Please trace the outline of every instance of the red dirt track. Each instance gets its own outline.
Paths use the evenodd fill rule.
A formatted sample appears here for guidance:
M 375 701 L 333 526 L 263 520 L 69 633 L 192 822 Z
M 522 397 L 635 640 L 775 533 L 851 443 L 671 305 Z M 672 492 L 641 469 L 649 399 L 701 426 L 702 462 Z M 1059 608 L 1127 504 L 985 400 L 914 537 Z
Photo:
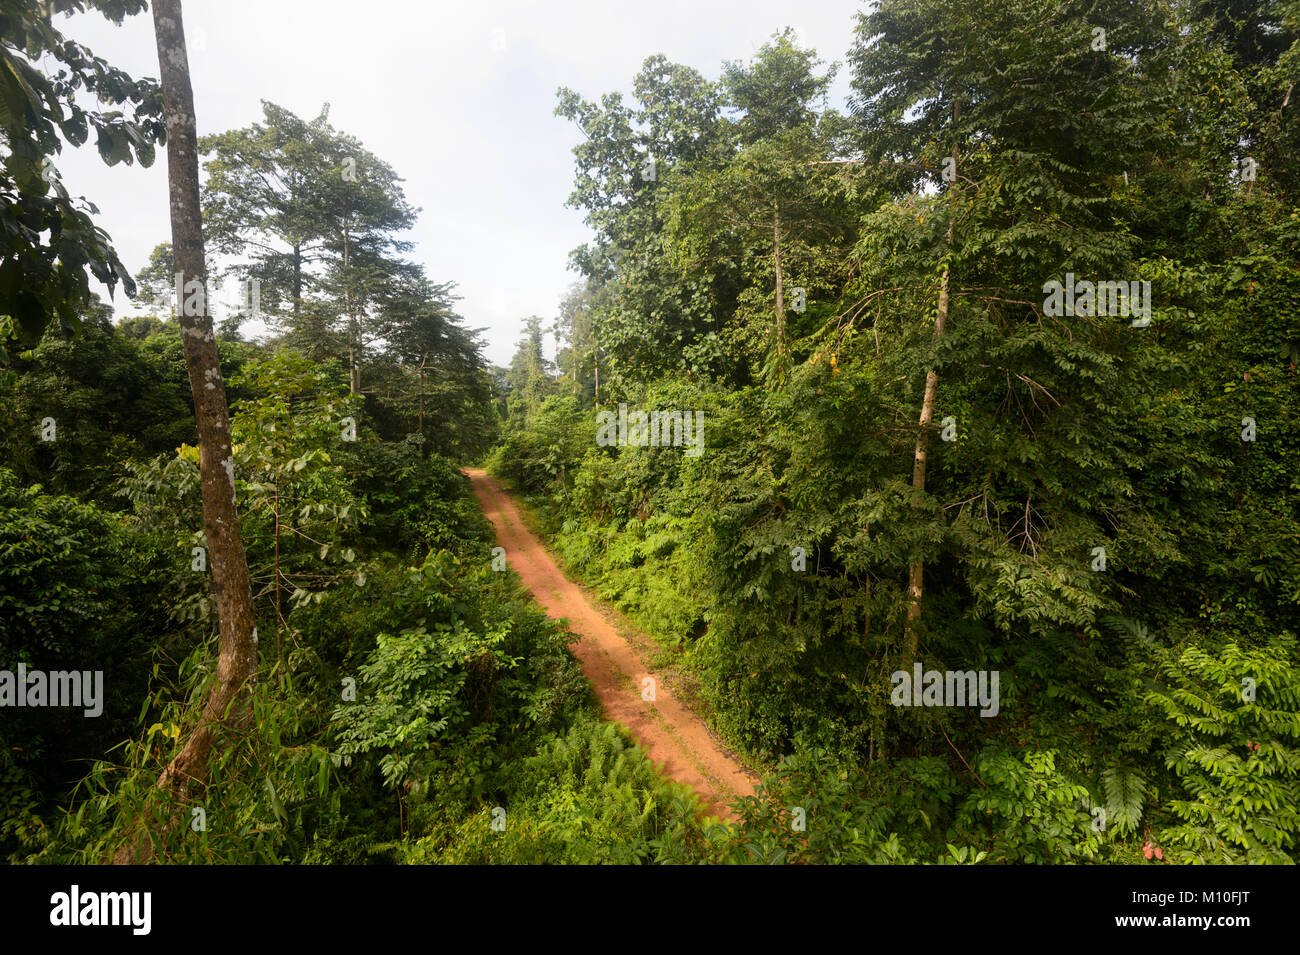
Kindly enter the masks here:
M 728 804 L 739 796 L 753 794 L 756 780 L 720 748 L 703 721 L 679 702 L 633 648 L 586 597 L 580 588 L 563 574 L 540 540 L 528 529 L 517 506 L 492 477 L 477 469 L 465 469 L 484 512 L 494 528 L 499 545 L 505 548 L 507 563 L 551 618 L 567 620 L 578 641 L 572 648 L 600 701 L 607 718 L 625 726 L 660 772 L 675 781 L 691 785 L 703 803 L 708 814 L 734 819 Z M 654 679 L 654 702 L 642 700 L 643 680 L 648 676 Z

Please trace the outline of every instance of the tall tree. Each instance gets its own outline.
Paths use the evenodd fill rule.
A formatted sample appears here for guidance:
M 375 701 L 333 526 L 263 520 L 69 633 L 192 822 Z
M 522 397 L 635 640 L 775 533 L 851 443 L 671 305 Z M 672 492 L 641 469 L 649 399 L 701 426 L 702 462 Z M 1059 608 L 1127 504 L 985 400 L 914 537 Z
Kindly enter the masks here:
M 291 313 L 280 322 L 291 335 L 318 339 L 333 339 L 349 368 L 352 394 L 361 392 L 360 368 L 367 348 L 375 339 L 372 309 L 379 291 L 411 266 L 394 257 L 411 246 L 396 236 L 413 224 L 418 210 L 407 204 L 398 174 L 357 140 L 328 124 L 328 108 L 308 123 L 275 103 L 263 102 L 264 122 L 203 139 L 209 181 L 205 196 L 205 215 L 210 216 L 218 252 L 250 256 L 255 261 L 250 271 L 263 280 L 263 300 L 271 310 L 288 301 Z
M 351 393 L 361 393 L 360 368 L 368 345 L 374 338 L 372 308 L 380 291 L 396 278 L 411 271 L 411 265 L 397 259 L 395 254 L 408 251 L 412 245 L 396 236 L 412 226 L 419 211 L 406 201 L 400 178 L 391 166 L 364 148 L 356 138 L 333 130 L 320 146 L 330 173 L 314 186 L 318 192 L 311 205 L 328 255 L 321 286 L 342 308 Z
M 178 306 L 199 439 L 204 529 L 220 634 L 216 682 L 211 688 L 199 723 L 159 777 L 158 784 L 183 806 L 190 794 L 205 784 L 217 727 L 223 723 L 245 728 L 252 718 L 250 691 L 258 669 L 250 579 L 235 506 L 234 460 L 228 408 L 206 293 L 207 274 L 202 230 L 195 113 L 180 0 L 154 0 L 153 13 L 166 118 L 172 243 L 183 299 Z M 134 832 L 114 857 L 118 863 L 149 861 L 153 843 Z
M 836 70 L 835 65 L 819 76 L 816 51 L 801 48 L 788 28 L 763 46 L 750 64 L 727 63 L 723 83 L 729 105 L 739 112 L 728 126 L 735 149 L 725 160 L 685 170 L 665 202 L 674 251 L 697 270 L 718 270 L 718 258 L 731 258 L 745 284 L 738 297 L 732 319 L 732 336 L 745 344 L 755 365 L 763 363 L 770 383 L 784 380 L 790 364 L 791 313 L 804 314 L 810 297 L 835 298 L 846 276 L 847 259 L 856 233 L 856 219 L 830 161 L 841 145 L 843 122 L 835 111 L 825 109 L 824 97 Z
M 531 316 L 525 320 L 524 336 L 518 341 L 508 374 L 508 387 L 512 397 L 509 410 L 509 417 L 521 423 L 534 415 L 547 395 L 554 394 L 556 389 L 551 373 L 551 364 L 545 357 L 543 345 L 543 333 L 541 319 L 537 316 Z
M 596 233 L 596 239 L 572 252 L 571 263 L 598 287 L 610 282 L 616 286 L 608 296 L 600 296 L 596 314 L 602 345 L 602 391 L 619 380 L 637 381 L 672 370 L 705 364 L 717 333 L 730 315 L 725 303 L 735 295 L 726 278 L 716 289 L 710 275 L 686 274 L 665 248 L 665 209 L 659 197 L 680 168 L 717 161 L 731 150 L 720 116 L 721 92 L 718 84 L 704 79 L 698 72 L 655 55 L 647 59 L 634 82 L 636 106 L 625 105 L 621 93 L 605 94 L 598 103 L 586 101 L 569 89 L 559 89 L 556 114 L 573 121 L 586 139 L 574 148 L 577 174 L 569 205 L 587 210 L 586 220 Z
M 200 142 L 208 178 L 204 192 L 205 233 L 217 253 L 250 256 L 254 262 L 251 270 L 265 285 L 264 302 L 271 309 L 287 300 L 293 318 L 298 318 L 304 294 L 312 285 L 311 267 L 323 257 L 325 237 L 319 217 L 320 184 L 330 175 L 326 146 L 333 132 L 326 123 L 327 109 L 310 123 L 272 102 L 262 101 L 265 122 L 205 137 Z
M 423 457 L 436 447 L 443 454 L 453 449 L 473 451 L 485 446 L 494 432 L 494 418 L 491 412 L 491 386 L 479 349 L 477 334 L 462 327 L 454 306 L 457 297 L 453 283 L 433 283 L 417 268 L 380 292 L 377 301 L 376 329 L 383 344 L 384 356 L 395 364 L 398 373 L 380 400 L 405 416 L 413 414 Z
M 1136 333 L 1090 314 L 1046 315 L 1040 305 L 1044 281 L 1070 273 L 1132 279 L 1137 241 L 1126 219 L 1124 187 L 1127 163 L 1168 141 L 1170 50 L 1168 31 L 1155 14 L 1123 2 L 1088 3 L 1051 0 L 962 0 L 954 5 L 927 0 L 887 0 L 861 19 L 853 52 L 855 107 L 867 164 L 894 188 L 898 201 L 871 216 L 858 253 L 882 284 L 866 293 L 889 310 L 932 317 L 933 328 L 901 321 L 902 332 L 915 342 L 914 356 L 925 377 L 911 466 L 911 502 L 919 524 L 909 561 L 903 655 L 908 661 L 916 655 L 923 607 L 926 551 L 950 533 L 929 486 L 932 423 L 944 401 L 979 407 L 1002 391 L 1021 412 L 1016 423 L 1001 421 L 1002 444 L 1042 461 L 1048 441 L 1066 471 L 1098 457 L 1123 460 L 1114 429 L 1097 428 L 1112 399 L 1096 390 L 1093 381 L 1110 375 L 1117 356 L 1134 347 Z M 1060 478 L 999 453 L 987 458 L 987 486 L 1018 489 L 1020 513 L 986 517 L 1005 580 L 1025 574 L 1070 575 L 1034 561 L 1056 519 L 1052 490 Z M 1044 586 L 1081 597 L 1087 588 L 1044 580 Z M 946 367 L 961 385 L 946 397 L 941 387 Z M 987 426 L 953 416 L 953 430 Z M 1076 416 L 1092 400 L 1099 408 L 1085 423 Z M 1078 435 L 1085 429 L 1093 439 L 1082 454 Z M 1075 440 L 1057 442 L 1058 429 L 1074 431 Z M 1117 136 L 1127 144 L 1122 153 L 1112 147 Z M 971 325 L 955 332 L 956 319 Z
M 599 400 L 600 355 L 595 323 L 595 295 L 593 283 L 572 285 L 561 301 L 557 322 L 557 351 L 556 362 L 568 388 L 586 405 Z
M 163 242 L 155 246 L 145 267 L 136 273 L 137 297 L 151 307 L 150 314 L 157 316 L 170 315 L 176 307 L 173 302 L 176 269 L 171 243 Z

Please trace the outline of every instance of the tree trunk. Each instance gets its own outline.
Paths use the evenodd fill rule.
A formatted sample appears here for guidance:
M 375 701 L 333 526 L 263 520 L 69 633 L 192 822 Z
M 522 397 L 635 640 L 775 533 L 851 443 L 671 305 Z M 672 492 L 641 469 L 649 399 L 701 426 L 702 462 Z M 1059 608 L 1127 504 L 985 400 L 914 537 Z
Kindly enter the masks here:
M 194 401 L 199 442 L 203 521 L 220 635 L 216 683 L 209 693 L 200 722 L 157 780 L 157 788 L 169 791 L 184 807 L 192 791 L 201 788 L 206 780 L 216 725 L 223 722 L 241 729 L 251 721 L 250 690 L 256 678 L 257 652 L 252 634 L 254 619 L 249 573 L 235 509 L 233 457 L 227 404 L 206 293 L 198 315 L 188 315 L 183 302 L 178 302 L 186 364 Z M 154 0 L 153 12 L 166 120 L 171 223 L 175 266 L 183 285 L 197 279 L 206 285 L 206 266 L 201 224 L 195 116 L 182 19 L 180 0 Z M 153 856 L 152 842 L 137 830 L 115 856 L 116 863 L 147 862 Z M 177 824 L 174 815 L 166 827 Z
M 301 243 L 295 239 L 293 250 L 293 315 L 296 323 L 299 313 L 302 296 L 302 268 Z
M 418 429 L 421 440 L 420 446 L 422 459 L 428 459 L 428 449 L 425 437 L 424 420 L 424 398 L 425 364 L 427 360 L 427 354 L 422 359 L 419 371 L 419 398 Z
M 343 261 L 345 304 L 347 318 L 349 341 L 349 366 L 350 376 L 349 385 L 351 395 L 357 395 L 360 390 L 359 365 L 359 333 L 358 324 L 353 315 L 352 303 L 350 293 L 350 229 L 345 225 L 344 230 L 344 257 Z
M 776 314 L 775 325 L 776 347 L 778 368 L 783 375 L 784 372 L 786 341 L 786 323 L 783 288 L 783 276 L 781 259 L 780 238 L 781 225 L 778 205 L 774 203 L 774 217 L 773 221 L 775 284 L 775 302 Z
M 938 371 L 932 367 L 927 373 L 914 455 L 912 507 L 917 508 L 923 507 L 929 442 L 938 382 Z M 917 627 L 920 621 L 922 607 L 924 560 L 919 558 L 910 564 L 908 579 L 908 601 L 903 650 L 903 667 L 910 670 L 918 651 Z M 949 312 L 951 266 L 944 268 L 940 281 L 934 337 L 936 341 L 943 337 Z M 952 246 L 957 209 L 955 200 L 958 193 L 957 174 L 958 149 L 954 143 L 952 155 L 954 180 L 951 185 L 950 218 L 946 233 L 946 247 L 949 252 Z M 954 103 L 954 125 L 959 115 L 959 103 Z
M 282 660 L 282 643 L 281 632 L 283 620 L 281 594 L 280 551 L 280 487 L 278 479 L 275 486 L 274 509 L 274 596 L 276 620 L 276 663 L 278 669 Z M 282 673 L 280 679 L 283 684 Z

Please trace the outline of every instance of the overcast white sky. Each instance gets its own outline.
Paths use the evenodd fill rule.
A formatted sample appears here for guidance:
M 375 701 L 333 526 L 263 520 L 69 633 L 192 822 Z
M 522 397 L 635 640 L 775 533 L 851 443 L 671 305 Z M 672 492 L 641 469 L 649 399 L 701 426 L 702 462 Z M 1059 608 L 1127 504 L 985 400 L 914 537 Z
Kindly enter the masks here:
M 402 175 L 408 200 L 421 209 L 410 254 L 435 281 L 456 281 L 468 326 L 486 328 L 488 361 L 507 365 L 526 315 L 553 320 L 562 294 L 579 276 L 567 269 L 567 254 L 589 237 L 580 211 L 564 208 L 573 183 L 572 148 L 582 134 L 554 113 L 556 88 L 567 85 L 589 100 L 618 89 L 630 98 L 631 82 L 646 57 L 658 53 L 716 79 L 723 60 L 748 60 L 773 33 L 788 25 L 827 62 L 845 59 L 862 0 L 642 0 L 548 0 L 183 0 L 200 136 L 261 121 L 260 99 L 271 100 L 310 120 L 329 102 L 331 125 L 355 136 Z M 67 147 L 55 163 L 70 192 L 91 200 L 127 268 L 135 275 L 157 243 L 170 240 L 164 150 L 152 168 L 103 165 L 92 143 L 78 151 Z M 143 14 L 115 27 L 96 14 L 58 21 L 61 30 L 135 77 L 159 75 L 150 14 Z M 836 102 L 848 94 L 848 71 L 842 68 L 831 97 Z M 119 289 L 113 304 L 120 315 L 132 310 Z

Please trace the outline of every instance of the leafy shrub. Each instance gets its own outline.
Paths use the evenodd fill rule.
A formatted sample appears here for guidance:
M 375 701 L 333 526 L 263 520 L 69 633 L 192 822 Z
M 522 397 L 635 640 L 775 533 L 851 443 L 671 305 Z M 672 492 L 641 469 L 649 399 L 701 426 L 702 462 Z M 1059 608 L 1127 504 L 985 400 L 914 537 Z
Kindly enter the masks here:
M 505 810 L 504 829 L 493 829 L 495 806 L 485 805 L 467 814 L 454 828 L 417 839 L 410 848 L 405 861 L 481 864 L 626 864 L 654 862 L 685 850 L 690 841 L 699 842 L 698 806 L 689 788 L 663 781 L 642 753 L 614 726 L 588 717 L 574 725 L 567 734 L 546 739 L 537 753 L 505 769 L 499 807 Z
M 1286 636 L 1271 648 L 1247 650 L 1230 643 L 1217 655 L 1192 646 L 1162 667 L 1168 684 L 1150 690 L 1145 698 L 1169 723 L 1164 759 L 1177 778 L 1178 796 L 1167 803 L 1179 822 L 1161 827 L 1156 837 L 1171 862 L 1228 863 L 1293 863 L 1300 860 L 1297 851 L 1300 817 L 1300 683 L 1296 676 L 1294 639 Z
M 103 671 L 102 714 L 86 718 L 82 709 L 65 707 L 6 707 L 0 726 L 0 768 L 9 791 L 0 831 L 10 833 L 30 830 L 36 810 L 44 812 L 53 796 L 63 793 L 85 771 L 78 761 L 103 751 L 129 733 L 147 691 L 154 644 L 158 642 L 165 614 L 157 599 L 160 563 L 148 540 L 135 539 L 121 516 L 73 498 L 46 494 L 40 485 L 22 488 L 11 471 L 0 469 L 0 669 L 15 671 L 20 661 L 33 671 Z M 14 851 L 15 845 L 0 835 L 0 852 Z

